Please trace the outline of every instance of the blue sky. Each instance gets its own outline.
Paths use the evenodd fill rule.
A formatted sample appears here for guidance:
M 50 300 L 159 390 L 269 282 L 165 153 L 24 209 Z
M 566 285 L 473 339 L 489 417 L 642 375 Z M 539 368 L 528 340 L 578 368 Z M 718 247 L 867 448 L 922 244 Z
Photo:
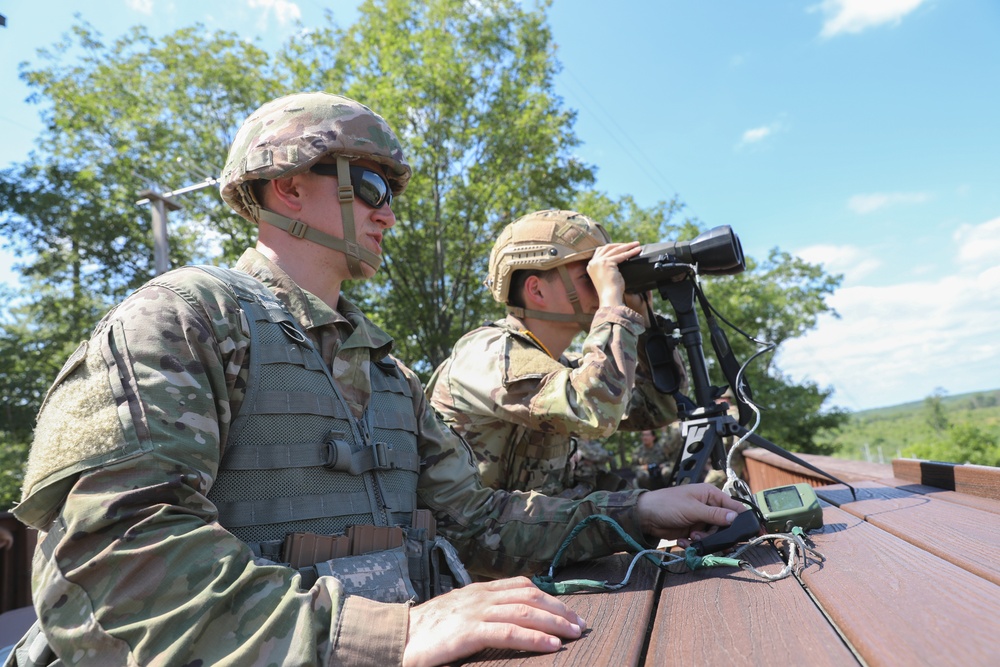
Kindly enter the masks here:
M 775 246 L 845 275 L 843 285 L 829 300 L 841 318 L 824 317 L 815 331 L 786 345 L 777 364 L 794 378 L 834 388 L 833 404 L 856 410 L 920 400 L 939 388 L 951 394 L 1000 388 L 1000 69 L 996 46 L 1000 25 L 1000 4 L 994 0 L 847 0 L 684 2 L 660 0 L 554 0 L 549 16 L 563 69 L 555 84 L 566 105 L 578 111 L 579 156 L 599 169 L 597 187 L 615 197 L 630 193 L 644 206 L 677 195 L 706 226 L 732 225 L 749 255 L 762 259 Z M 270 48 L 296 33 L 295 23 L 319 25 L 328 6 L 342 25 L 356 17 L 356 0 L 322 2 L 311 0 L 105 0 L 96 4 L 59 0 L 31 3 L 0 0 L 8 27 L 0 29 L 0 80 L 5 102 L 0 111 L 0 168 L 24 160 L 41 128 L 37 108 L 24 102 L 28 92 L 18 78 L 16 64 L 59 39 L 79 12 L 110 40 L 139 22 L 158 35 L 196 22 L 235 31 Z M 15 281 L 9 256 L 0 252 L 0 280 Z

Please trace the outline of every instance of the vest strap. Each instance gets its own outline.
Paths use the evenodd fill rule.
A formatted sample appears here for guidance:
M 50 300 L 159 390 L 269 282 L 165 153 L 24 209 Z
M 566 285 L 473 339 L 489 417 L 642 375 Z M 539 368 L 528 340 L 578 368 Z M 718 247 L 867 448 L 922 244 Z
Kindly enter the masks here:
M 256 501 L 217 501 L 216 505 L 219 513 L 219 523 L 228 527 L 239 527 L 300 521 L 323 518 L 364 514 L 371 514 L 371 503 L 367 492 L 357 493 L 334 493 L 307 495 L 288 498 L 275 498 Z M 412 512 L 415 506 L 415 498 L 413 493 L 387 493 L 385 498 L 388 512 Z
M 337 471 L 342 471 L 357 475 L 373 470 L 402 469 L 418 473 L 420 468 L 420 456 L 415 452 L 404 452 L 396 449 L 383 442 L 377 442 L 352 453 L 350 444 L 343 439 L 331 438 L 323 443 L 278 443 L 256 446 L 247 444 L 229 449 L 224 456 L 225 468 L 235 470 L 261 470 L 315 467 L 321 466 Z

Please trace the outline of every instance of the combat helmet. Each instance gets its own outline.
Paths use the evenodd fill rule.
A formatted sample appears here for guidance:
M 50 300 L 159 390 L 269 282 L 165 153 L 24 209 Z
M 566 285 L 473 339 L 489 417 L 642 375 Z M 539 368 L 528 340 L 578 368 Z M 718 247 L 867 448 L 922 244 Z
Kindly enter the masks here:
M 377 269 L 382 258 L 357 244 L 352 204 L 354 195 L 351 187 L 349 162 L 364 158 L 384 166 L 391 190 L 395 196 L 405 191 L 412 170 L 405 160 L 400 143 L 384 119 L 366 106 L 352 99 L 323 92 L 289 94 L 264 104 L 243 123 L 232 145 L 221 177 L 220 192 L 223 199 L 241 216 L 254 223 L 265 222 L 285 230 L 293 235 L 343 252 L 347 257 L 352 276 L 363 277 L 359 261 Z M 308 170 L 326 156 L 336 156 L 340 199 L 345 237 L 340 239 L 311 228 L 303 223 L 263 209 L 257 200 L 252 185 L 254 181 L 288 177 Z
M 489 258 L 488 276 L 485 282 L 495 300 L 506 305 L 508 313 L 522 319 L 526 316 L 557 321 L 575 321 L 588 328 L 593 318 L 592 314 L 584 313 L 579 303 L 579 298 L 565 265 L 570 263 L 591 258 L 597 248 L 610 242 L 610 237 L 601 225 L 585 215 L 573 211 L 557 210 L 542 210 L 525 215 L 506 226 L 495 243 Z M 563 314 L 524 309 L 510 304 L 510 287 L 515 272 L 522 270 L 544 270 L 557 269 L 575 313 Z

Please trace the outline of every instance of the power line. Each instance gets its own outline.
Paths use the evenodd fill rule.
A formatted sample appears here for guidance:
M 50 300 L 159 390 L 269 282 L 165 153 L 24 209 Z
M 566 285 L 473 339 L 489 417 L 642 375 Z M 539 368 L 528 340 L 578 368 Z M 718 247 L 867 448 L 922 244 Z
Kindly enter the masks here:
M 592 118 L 611 136 L 622 150 L 636 163 L 640 163 L 649 168 L 642 170 L 653 182 L 656 187 L 672 192 L 676 197 L 681 198 L 678 190 L 660 170 L 655 162 L 646 155 L 641 148 L 617 122 L 614 115 L 606 110 L 601 104 L 598 98 L 591 93 L 584 84 L 569 68 L 564 65 L 563 69 L 603 115 L 607 118 L 613 128 L 608 127 L 599 115 L 588 109 Z M 697 215 L 692 206 L 685 202 L 686 207 Z M 624 137 L 624 141 L 618 138 Z

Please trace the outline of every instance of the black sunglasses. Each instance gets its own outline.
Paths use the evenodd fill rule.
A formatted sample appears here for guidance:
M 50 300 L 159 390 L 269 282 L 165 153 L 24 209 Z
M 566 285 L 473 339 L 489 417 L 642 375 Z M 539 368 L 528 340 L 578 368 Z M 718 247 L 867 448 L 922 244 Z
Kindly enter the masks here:
M 352 188 L 355 195 L 372 208 L 378 209 L 385 205 L 391 206 L 392 198 L 392 192 L 388 182 L 380 173 L 367 167 L 351 164 L 349 169 Z M 328 163 L 316 163 L 310 169 L 313 173 L 328 176 L 337 176 L 337 165 Z

